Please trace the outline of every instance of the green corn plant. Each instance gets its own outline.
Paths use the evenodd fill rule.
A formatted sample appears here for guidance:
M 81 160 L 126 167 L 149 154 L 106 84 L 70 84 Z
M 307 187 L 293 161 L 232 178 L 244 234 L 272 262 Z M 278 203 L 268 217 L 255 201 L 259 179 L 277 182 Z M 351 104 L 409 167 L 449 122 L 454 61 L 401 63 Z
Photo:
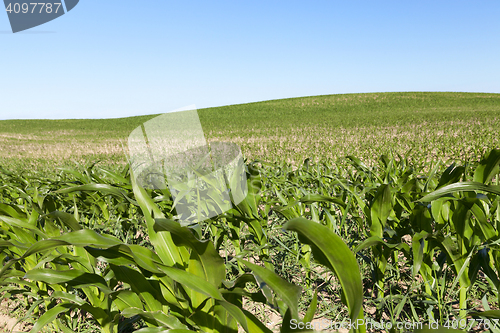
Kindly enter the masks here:
M 318 223 L 302 218 L 297 218 L 289 221 L 284 225 L 284 229 L 297 232 L 302 241 L 310 246 L 315 259 L 322 265 L 330 269 L 332 273 L 336 275 L 340 282 L 342 287 L 343 297 L 349 310 L 349 316 L 352 322 L 359 320 L 360 325 L 352 328 L 351 332 L 365 332 L 364 321 L 364 316 L 362 307 L 363 295 L 361 277 L 356 259 L 343 240 L 326 227 Z M 274 292 L 280 296 L 287 309 L 283 320 L 281 332 L 290 332 L 290 321 L 295 319 L 295 322 L 302 321 L 299 317 L 298 310 L 298 301 L 300 293 L 300 288 L 285 281 L 269 269 L 251 263 L 247 261 L 242 262 L 252 270 L 254 274 L 264 281 Z M 305 321 L 311 319 L 315 310 L 315 306 L 313 301 L 313 305 L 306 315 Z
M 256 162 L 249 164 L 247 168 L 247 187 L 248 193 L 244 200 L 234 206 L 234 208 L 226 212 L 219 217 L 230 223 L 230 230 L 229 237 L 235 249 L 235 255 L 239 255 L 244 251 L 245 245 L 242 241 L 242 229 L 245 224 L 248 228 L 249 232 L 253 235 L 253 241 L 257 247 L 259 260 L 263 262 L 268 268 L 273 269 L 272 263 L 269 257 L 268 240 L 268 231 L 267 214 L 270 210 L 263 210 L 259 208 L 262 200 L 261 193 L 263 188 L 263 184 L 261 174 Z M 241 274 L 242 270 L 241 264 L 237 263 Z
M 40 240 L 60 235 L 60 229 L 66 230 L 79 227 L 71 217 L 62 212 L 53 210 L 58 208 L 54 197 L 48 194 L 46 185 L 35 184 L 26 180 L 13 186 L 12 182 L 3 188 L 10 188 L 10 195 L 18 198 L 13 202 L 9 204 L 0 203 L 2 210 L 0 214 L 0 237 L 5 243 L 0 256 L 4 264 L 0 274 L 0 284 L 4 286 L 2 292 L 8 291 L 4 297 L 15 294 L 26 295 L 35 299 L 34 303 L 27 312 L 27 316 L 31 313 L 39 314 L 39 306 L 49 307 L 50 302 L 42 297 L 47 295 L 48 290 L 46 284 L 42 282 L 31 282 L 20 279 L 26 272 L 52 261 L 48 259 L 49 254 L 41 255 L 34 253 L 28 256 L 23 256 L 26 250 L 34 243 Z M 67 253 L 63 251 L 55 257 L 65 261 Z M 60 220 L 60 225 L 54 224 L 55 220 Z M 17 287 L 11 284 L 17 282 Z M 17 259 L 23 257 L 22 262 Z M 54 263 L 54 267 L 60 267 Z
M 376 190 L 374 198 L 369 207 L 369 216 L 367 210 L 368 224 L 370 229 L 369 233 L 370 237 L 375 237 L 381 240 L 384 236 L 384 229 L 388 218 L 392 210 L 392 202 L 391 187 L 387 184 L 383 184 Z M 374 258 L 376 258 L 375 263 L 376 267 L 375 278 L 378 296 L 384 297 L 384 279 L 385 271 L 389 254 L 388 247 L 383 247 L 381 243 L 377 245 L 373 244 L 372 249 Z
M 495 189 L 495 153 L 491 153 L 478 163 L 468 163 L 465 168 L 452 166 L 439 177 L 440 165 L 420 163 L 417 167 L 406 160 L 382 157 L 380 167 L 368 167 L 359 160 L 349 169 L 307 162 L 296 170 L 286 165 L 262 165 L 257 172 L 250 170 L 246 178 L 255 185 L 244 202 L 230 211 L 191 227 L 183 227 L 171 220 L 173 204 L 168 190 L 140 190 L 128 179 L 130 171 L 112 172 L 93 166 L 80 172 L 70 169 L 64 170 L 53 179 L 2 174 L 4 182 L 0 187 L 0 258 L 4 264 L 0 279 L 2 296 L 24 295 L 29 314 L 51 329 L 66 331 L 76 329 L 71 317 L 74 312 L 88 313 L 102 330 L 117 333 L 140 318 L 148 325 L 143 332 L 179 329 L 216 332 L 237 330 L 238 325 L 245 330 L 267 332 L 265 326 L 242 307 L 244 299 L 270 306 L 281 313 L 286 323 L 300 315 L 293 305 L 298 289 L 280 276 L 289 276 L 291 262 L 306 275 L 295 274 L 313 301 L 301 322 L 313 317 L 319 299 L 314 292 L 317 256 L 311 242 L 300 242 L 293 233 L 283 235 L 280 230 L 285 221 L 305 216 L 309 221 L 342 237 L 364 262 L 375 263 L 371 273 L 378 272 L 384 297 L 375 301 L 394 316 L 405 313 L 407 304 L 416 318 L 427 316 L 432 320 L 434 313 L 416 308 L 417 296 L 426 298 L 421 304 L 438 304 L 440 318 L 448 316 L 446 298 L 458 289 L 461 310 L 469 294 L 478 290 L 492 292 L 498 297 L 499 263 L 497 230 L 500 213 L 498 195 Z M 420 275 L 424 292 L 419 295 L 412 291 L 406 298 L 392 295 L 393 277 L 405 283 L 406 275 L 398 275 L 398 265 L 409 267 L 413 279 Z M 90 227 L 106 241 L 73 242 L 67 235 L 77 236 Z M 384 256 L 385 266 L 378 266 L 376 255 L 364 256 L 364 249 L 376 250 Z M 381 199 L 387 189 L 390 194 L 390 210 L 386 220 Z M 447 257 L 455 272 L 446 273 L 442 262 L 435 263 L 436 258 Z M 481 272 L 492 288 L 476 283 Z M 280 285 L 288 287 L 289 294 L 269 287 Z M 246 288 L 246 282 L 262 287 L 252 291 Z M 401 238 L 411 237 L 410 247 Z M 279 267 L 271 263 L 282 258 Z M 394 301 L 403 304 L 392 308 Z M 302 309 L 305 303 L 297 298 Z M 219 253 L 226 253 L 225 261 Z
M 37 315 L 39 303 L 45 304 L 46 313 L 35 324 L 32 331 L 37 332 L 46 324 L 53 321 L 51 316 L 70 311 L 75 308 L 75 304 L 52 307 L 56 299 L 67 299 L 74 300 L 78 306 L 95 315 L 105 331 L 112 331 L 112 326 L 117 323 L 95 305 L 109 309 L 108 302 L 103 296 L 102 289 L 109 292 L 111 287 L 101 284 L 101 289 L 89 286 L 82 286 L 82 282 L 76 283 L 89 302 L 85 302 L 71 291 L 75 287 L 75 283 L 67 285 L 68 279 L 75 280 L 78 272 L 94 278 L 90 282 L 99 281 L 95 259 L 89 256 L 82 248 L 76 247 L 71 250 L 63 246 L 51 247 L 52 239 L 57 238 L 63 232 L 81 230 L 80 226 L 73 215 L 60 211 L 51 211 L 56 208 L 55 201 L 50 195 L 40 195 L 40 191 L 35 187 L 34 192 L 31 196 L 26 192 L 22 192 L 26 207 L 34 209 L 26 214 L 30 218 L 24 218 L 18 214 L 14 217 L 0 216 L 3 229 L 9 240 L 7 248 L 2 253 L 3 257 L 8 256 L 8 261 L 4 264 L 1 275 L 2 284 L 16 284 L 25 288 L 17 289 L 17 292 L 34 298 L 36 301 L 28 312 Z M 66 327 L 58 320 L 55 326 L 64 331 Z M 52 221 L 58 220 L 63 224 L 57 225 Z M 48 266 L 52 268 L 48 271 L 44 271 Z M 69 266 L 75 270 L 68 271 Z
M 50 268 L 34 267 L 28 270 L 23 278 L 50 286 L 54 293 L 43 298 L 48 301 L 58 299 L 61 303 L 47 309 L 33 327 L 33 332 L 54 321 L 61 322 L 56 316 L 65 315 L 75 308 L 89 312 L 99 324 L 103 332 L 117 332 L 120 316 L 137 316 L 143 318 L 152 327 L 167 329 L 200 329 L 205 332 L 237 331 L 237 322 L 248 332 L 270 332 L 253 315 L 241 309 L 242 290 L 238 281 L 224 284 L 225 270 L 222 259 L 215 250 L 212 243 L 198 241 L 189 229 L 180 227 L 177 222 L 162 218 L 161 212 L 143 190 L 133 183 L 137 200 L 145 212 L 151 239 L 157 252 L 135 245 L 127 245 L 112 236 L 102 236 L 91 230 L 78 230 L 61 235 L 37 241 L 19 256 L 10 260 L 3 270 L 36 254 L 53 256 L 68 247 L 74 248 L 74 253 L 66 252 L 66 269 L 61 265 Z M 108 263 L 108 268 L 101 273 L 97 268 L 97 261 Z M 70 290 L 77 290 L 85 294 L 84 298 L 72 294 Z M 259 301 L 259 295 L 245 294 Z M 81 258 L 91 259 L 86 263 Z M 253 282 L 246 277 L 246 282 Z
M 471 285 L 471 280 L 474 280 L 478 269 L 470 269 L 471 262 L 478 261 L 477 248 L 483 244 L 492 241 L 496 241 L 499 237 L 495 224 L 488 220 L 488 201 L 497 200 L 494 196 L 500 195 L 500 186 L 487 184 L 497 174 L 500 162 L 500 149 L 495 149 L 486 155 L 479 164 L 474 174 L 474 181 L 457 182 L 464 172 L 463 168 L 449 168 L 443 175 L 437 190 L 421 198 L 421 202 L 430 202 L 434 205 L 433 214 L 438 222 L 449 224 L 452 235 L 443 235 L 444 226 L 427 238 L 435 242 L 435 246 L 441 247 L 452 263 L 455 269 L 459 286 L 459 293 L 460 317 L 465 318 L 467 311 L 467 291 Z M 482 268 L 488 271 L 488 265 Z M 486 192 L 487 196 L 481 193 Z M 458 191 L 459 195 L 455 195 Z
M 280 194 L 282 203 L 287 204 L 274 209 L 287 219 L 291 219 L 309 215 L 313 222 L 320 223 L 320 210 L 325 213 L 327 217 L 327 221 L 330 221 L 329 226 L 331 231 L 333 224 L 331 222 L 333 218 L 329 212 L 333 208 L 329 207 L 334 204 L 344 208 L 345 208 L 346 204 L 338 198 L 319 194 L 305 194 L 297 200 L 293 200 L 289 202 Z M 295 250 L 294 255 L 298 255 L 300 249 L 300 257 L 299 261 L 306 270 L 306 286 L 308 290 L 311 290 L 312 271 L 311 260 L 312 251 L 310 245 L 302 245 L 301 249 L 297 248 Z M 306 208 L 308 208 L 310 213 L 306 214 Z M 320 208 L 318 204 L 324 204 Z

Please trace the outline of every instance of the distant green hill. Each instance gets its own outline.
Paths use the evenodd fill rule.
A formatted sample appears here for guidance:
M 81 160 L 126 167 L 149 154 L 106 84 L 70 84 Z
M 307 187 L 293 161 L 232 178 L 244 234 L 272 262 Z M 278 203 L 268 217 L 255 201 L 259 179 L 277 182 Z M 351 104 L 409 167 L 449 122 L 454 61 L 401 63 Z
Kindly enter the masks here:
M 372 160 L 383 153 L 391 152 L 410 155 L 416 158 L 434 159 L 470 157 L 488 148 L 499 147 L 500 117 L 500 94 L 436 92 L 405 92 L 397 93 L 343 94 L 294 98 L 202 109 L 198 113 L 208 141 L 230 141 L 239 144 L 247 158 L 300 163 L 306 158 L 335 160 L 346 155 L 355 155 L 363 159 Z M 82 162 L 102 159 L 108 164 L 125 162 L 122 146 L 133 129 L 158 115 L 145 116 L 112 119 L 56 120 L 10 120 L 0 121 L 0 152 L 1 164 L 8 167 L 39 166 L 48 162 L 51 166 L 67 164 L 73 160 Z

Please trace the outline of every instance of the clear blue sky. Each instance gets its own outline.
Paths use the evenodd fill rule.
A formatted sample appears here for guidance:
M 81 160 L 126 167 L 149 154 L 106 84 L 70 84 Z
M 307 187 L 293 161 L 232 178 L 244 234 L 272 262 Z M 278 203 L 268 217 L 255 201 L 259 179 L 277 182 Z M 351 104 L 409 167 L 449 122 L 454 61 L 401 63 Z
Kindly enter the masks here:
M 399 91 L 437 91 L 500 92 L 500 1 L 291 1 L 258 0 L 206 1 L 82 0 L 71 12 L 55 20 L 25 32 L 11 34 L 7 13 L 0 13 L 0 119 L 58 118 L 108 118 L 163 113 L 192 103 L 201 108 L 291 97 L 343 93 Z

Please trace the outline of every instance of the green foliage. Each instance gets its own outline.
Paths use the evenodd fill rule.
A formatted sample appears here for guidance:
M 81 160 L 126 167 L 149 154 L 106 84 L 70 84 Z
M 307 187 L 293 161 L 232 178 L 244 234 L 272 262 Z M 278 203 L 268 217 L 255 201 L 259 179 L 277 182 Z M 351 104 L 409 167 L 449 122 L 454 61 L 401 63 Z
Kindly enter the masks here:
M 353 156 L 346 159 L 342 167 L 306 160 L 300 168 L 257 161 L 246 165 L 249 193 L 244 201 L 219 216 L 190 227 L 183 226 L 173 219 L 173 203 L 167 190 L 146 190 L 136 185 L 127 167 L 115 172 L 92 165 L 78 170 L 65 168 L 51 177 L 1 170 L 0 203 L 0 289 L 3 298 L 19 298 L 26 310 L 25 319 L 33 323 L 32 333 L 46 327 L 53 331 L 81 332 L 89 328 L 103 332 L 239 332 L 271 332 L 266 319 L 251 311 L 256 304 L 281 317 L 281 332 L 291 332 L 290 320 L 305 323 L 317 318 L 348 318 L 352 320 L 388 316 L 393 323 L 403 320 L 445 324 L 447 320 L 469 317 L 497 318 L 500 293 L 500 235 L 499 149 L 493 149 L 479 161 L 445 167 L 440 163 L 417 162 L 401 157 L 381 156 L 378 165 L 372 166 Z M 75 313 L 89 325 L 75 325 Z M 353 328 L 352 332 L 365 332 L 365 326 Z

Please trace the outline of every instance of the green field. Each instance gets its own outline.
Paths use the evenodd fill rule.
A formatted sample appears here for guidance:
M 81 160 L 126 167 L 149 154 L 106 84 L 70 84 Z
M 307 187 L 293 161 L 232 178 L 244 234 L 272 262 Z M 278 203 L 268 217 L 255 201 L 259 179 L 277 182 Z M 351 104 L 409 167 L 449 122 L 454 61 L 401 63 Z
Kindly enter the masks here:
M 472 158 L 486 151 L 488 147 L 499 147 L 500 109 L 500 94 L 470 93 L 439 93 L 410 92 L 406 93 L 383 93 L 331 95 L 286 99 L 204 109 L 198 111 L 207 141 L 226 141 L 238 144 L 248 160 L 260 159 L 271 162 L 282 161 L 297 165 L 307 158 L 336 161 L 347 155 L 355 155 L 369 163 L 382 154 L 393 153 L 420 159 Z M 70 164 L 72 160 L 83 163 L 100 159 L 106 164 L 124 164 L 126 160 L 123 152 L 122 143 L 126 146 L 128 136 L 133 129 L 158 115 L 125 118 L 90 120 L 12 120 L 0 121 L 0 158 L 4 167 L 22 168 L 27 166 L 44 169 L 47 162 L 52 166 Z
M 460 93 L 379 93 L 318 96 L 271 101 L 198 110 L 207 140 L 238 143 L 248 161 L 240 166 L 247 180 L 248 193 L 241 202 L 233 200 L 242 188 L 231 188 L 231 209 L 221 208 L 220 196 L 226 189 L 199 186 L 192 192 L 193 181 L 175 185 L 180 188 L 142 188 L 131 174 L 122 148 L 132 130 L 158 115 L 105 120 L 0 120 L 0 331 L 13 316 L 33 332 L 174 333 L 247 333 L 299 332 L 293 327 L 325 328 L 324 323 L 362 320 L 364 324 L 350 329 L 351 333 L 381 332 L 376 323 L 417 323 L 417 327 L 399 327 L 385 332 L 397 333 L 454 332 L 445 328 L 458 328 L 465 332 L 500 331 L 500 94 Z M 215 209 L 219 214 L 186 226 L 178 222 L 176 193 L 191 202 L 190 217 L 199 217 L 200 209 Z M 440 330 L 419 330 L 419 325 L 440 325 Z M 233 183 L 235 172 L 227 181 Z

